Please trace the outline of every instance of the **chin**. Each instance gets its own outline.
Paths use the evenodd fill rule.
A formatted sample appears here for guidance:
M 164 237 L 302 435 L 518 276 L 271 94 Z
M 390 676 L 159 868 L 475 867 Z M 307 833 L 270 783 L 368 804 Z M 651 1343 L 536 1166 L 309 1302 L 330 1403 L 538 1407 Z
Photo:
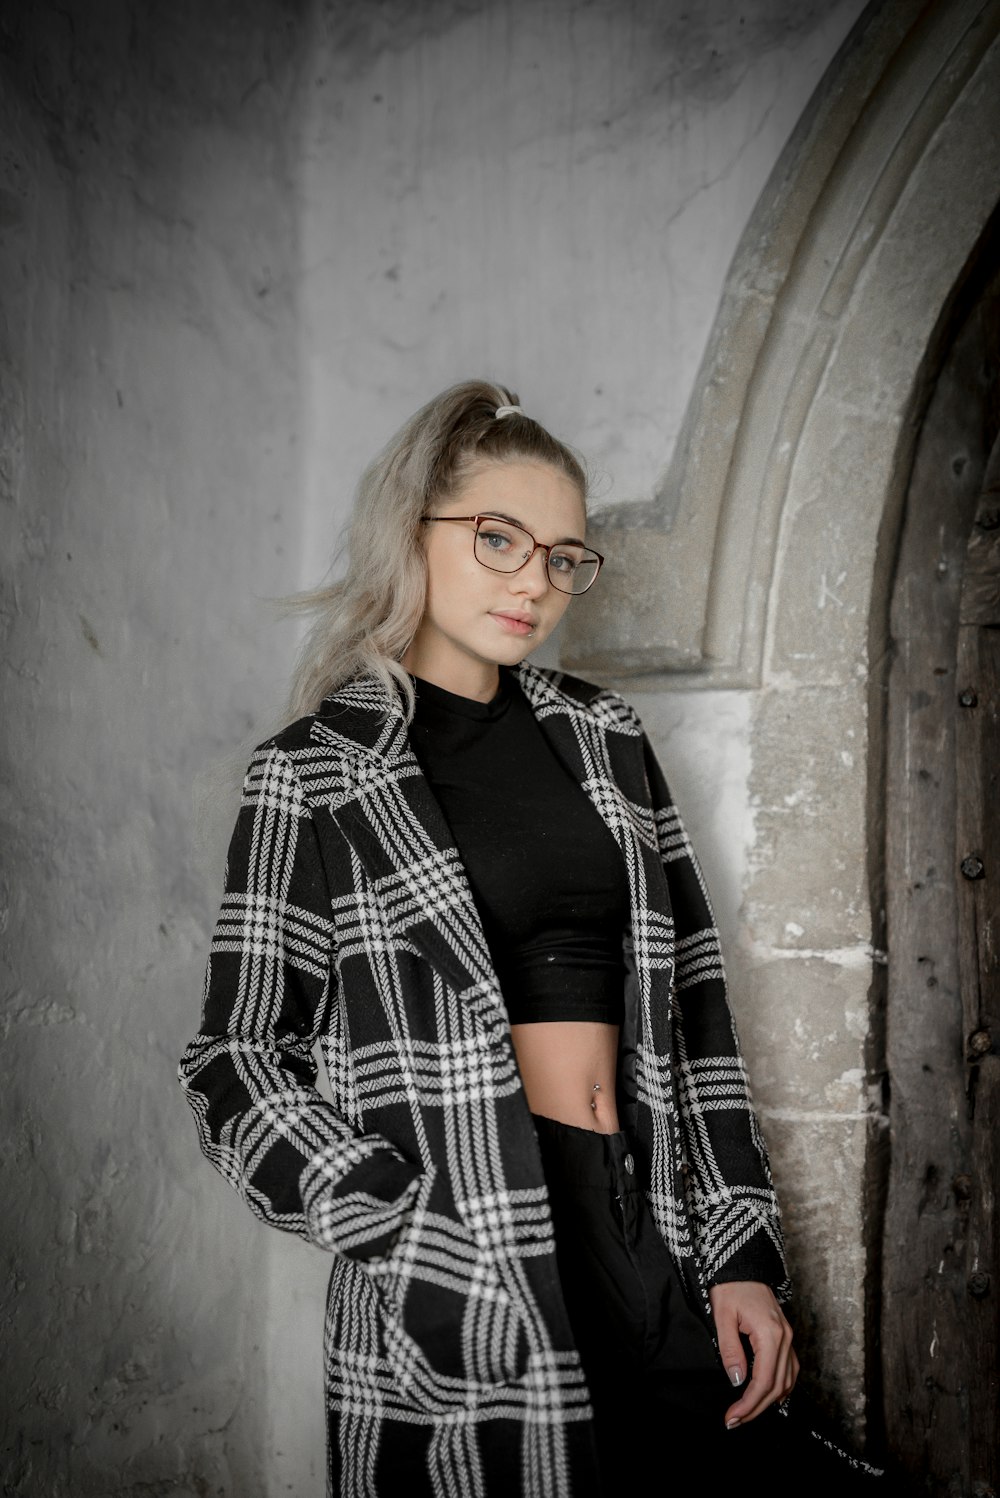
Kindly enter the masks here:
M 519 642 L 519 648 L 511 649 L 500 663 L 511 667 L 519 664 L 529 657 L 544 642 L 535 639 L 525 642 Z

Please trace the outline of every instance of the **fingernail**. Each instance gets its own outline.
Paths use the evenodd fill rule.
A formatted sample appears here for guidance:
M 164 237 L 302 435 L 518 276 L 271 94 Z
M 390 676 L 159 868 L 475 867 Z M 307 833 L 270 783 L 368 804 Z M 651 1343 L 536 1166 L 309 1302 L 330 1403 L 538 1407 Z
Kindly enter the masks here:
M 739 1417 L 735 1417 L 726 1422 L 726 1429 L 729 1430 L 736 1428 L 742 1423 Z
M 732 1384 L 737 1387 L 742 1384 L 744 1376 L 742 1371 L 738 1366 L 734 1365 L 727 1370 Z

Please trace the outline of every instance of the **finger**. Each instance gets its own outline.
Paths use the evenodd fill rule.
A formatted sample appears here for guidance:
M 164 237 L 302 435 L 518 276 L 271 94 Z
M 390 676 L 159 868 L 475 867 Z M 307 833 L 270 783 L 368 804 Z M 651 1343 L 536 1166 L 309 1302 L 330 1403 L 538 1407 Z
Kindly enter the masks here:
M 751 1337 L 754 1353 L 752 1376 L 741 1396 L 725 1413 L 725 1422 L 729 1429 L 754 1419 L 771 1404 L 784 1398 L 794 1384 L 798 1369 L 798 1363 L 792 1345 L 791 1329 L 782 1317 L 779 1323 L 770 1323 L 767 1336 L 756 1333 Z
M 730 1316 L 721 1311 L 715 1317 L 717 1343 L 721 1359 L 732 1384 L 738 1388 L 746 1381 L 748 1370 L 747 1359 L 739 1332 L 737 1315 L 733 1312 Z
M 750 1382 L 744 1389 L 737 1401 L 726 1410 L 726 1426 L 731 1429 L 738 1425 L 745 1425 L 753 1420 L 778 1398 L 778 1387 L 775 1381 L 775 1365 L 764 1368 L 754 1360 L 753 1371 L 750 1376 Z
M 789 1372 L 787 1384 L 784 1393 L 781 1397 L 786 1397 L 791 1393 L 794 1388 L 798 1378 L 800 1370 L 800 1364 L 793 1347 L 790 1351 L 789 1363 L 788 1366 Z

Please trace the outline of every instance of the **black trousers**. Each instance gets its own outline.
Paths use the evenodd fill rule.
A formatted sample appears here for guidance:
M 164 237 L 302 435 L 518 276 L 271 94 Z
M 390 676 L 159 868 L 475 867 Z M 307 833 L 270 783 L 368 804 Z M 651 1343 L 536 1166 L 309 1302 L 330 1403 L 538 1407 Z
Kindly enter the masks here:
M 634 1484 L 661 1470 L 675 1492 L 680 1480 L 700 1485 L 758 1478 L 773 1495 L 807 1494 L 809 1498 L 829 1498 L 863 1492 L 887 1498 L 890 1487 L 875 1468 L 858 1462 L 841 1439 L 793 1392 L 783 1412 L 774 1406 L 746 1424 L 728 1431 L 723 1416 L 738 1396 L 723 1367 L 707 1322 L 690 1306 L 668 1252 L 650 1216 L 626 1132 L 602 1134 L 534 1115 L 553 1212 L 558 1264 L 564 1297 L 594 1405 L 602 1480 L 608 1498 L 638 1491 Z

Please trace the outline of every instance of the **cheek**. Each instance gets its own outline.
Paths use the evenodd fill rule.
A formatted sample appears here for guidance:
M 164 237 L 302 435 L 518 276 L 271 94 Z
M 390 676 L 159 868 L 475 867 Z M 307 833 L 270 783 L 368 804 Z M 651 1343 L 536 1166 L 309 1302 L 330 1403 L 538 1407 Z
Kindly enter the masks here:
M 448 613 L 463 606 L 477 597 L 482 585 L 480 575 L 489 577 L 475 560 L 470 547 L 468 557 L 445 548 L 428 546 L 426 554 L 426 585 L 424 603 L 424 615 L 434 612 Z
M 570 595 L 559 593 L 558 590 L 552 589 L 549 596 L 548 605 L 544 622 L 547 632 L 555 627 L 560 622 L 572 600 Z

